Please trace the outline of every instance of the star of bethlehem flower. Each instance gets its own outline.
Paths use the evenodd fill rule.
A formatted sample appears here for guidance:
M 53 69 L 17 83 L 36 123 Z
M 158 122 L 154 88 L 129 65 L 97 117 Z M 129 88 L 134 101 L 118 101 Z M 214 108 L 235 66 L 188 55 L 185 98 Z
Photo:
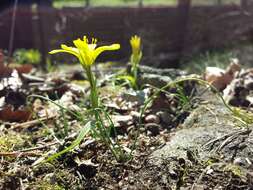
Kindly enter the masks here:
M 62 49 L 53 50 L 49 52 L 50 54 L 63 53 L 68 53 L 73 55 L 78 58 L 80 62 L 84 68 L 90 67 L 95 61 L 96 59 L 102 52 L 107 51 L 116 50 L 120 49 L 120 44 L 114 44 L 106 46 L 97 47 L 97 39 L 93 38 L 92 39 L 90 44 L 89 41 L 87 37 L 85 36 L 84 36 L 82 41 L 80 38 L 76 40 L 73 41 L 73 43 L 75 47 L 70 47 L 66 45 L 62 44 L 61 47 Z
M 135 56 L 139 55 L 140 51 L 141 42 L 141 38 L 139 36 L 135 35 L 133 36 L 132 36 L 130 40 L 130 44 L 132 48 L 132 52 Z

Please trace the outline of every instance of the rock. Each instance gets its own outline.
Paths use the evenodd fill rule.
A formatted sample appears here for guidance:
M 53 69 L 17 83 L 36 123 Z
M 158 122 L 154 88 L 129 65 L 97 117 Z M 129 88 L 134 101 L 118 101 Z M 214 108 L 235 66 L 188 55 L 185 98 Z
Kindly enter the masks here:
M 157 111 L 157 116 L 159 116 L 161 120 L 161 122 L 162 122 L 168 126 L 172 124 L 173 122 L 173 116 L 169 113 L 165 111 L 159 111 L 158 113 Z
M 213 85 L 213 86 L 219 90 L 224 90 L 228 84 L 230 84 L 233 79 L 234 79 L 235 75 L 239 70 L 240 72 L 240 66 L 236 60 L 232 60 L 232 61 L 228 68 L 225 70 L 215 67 L 207 67 L 205 72 L 204 75 L 204 79 Z
M 171 82 L 172 82 L 172 80 L 169 76 L 165 76 L 154 74 L 147 74 L 145 73 L 141 75 L 139 80 L 138 81 L 138 85 L 141 86 L 148 84 L 149 84 L 158 88 L 161 88 L 167 84 Z
M 155 123 L 148 123 L 143 126 L 147 129 L 147 131 L 151 132 L 151 135 L 154 136 L 158 135 L 160 132 L 160 125 L 159 125 Z
M 175 180 L 178 178 L 178 175 L 174 169 L 170 169 L 169 172 L 170 177 Z
M 253 92 L 252 93 L 253 87 L 253 70 L 251 69 L 247 69 L 249 70 L 242 70 L 230 84 L 226 88 L 223 92 L 224 95 L 223 96 L 224 98 L 230 105 L 237 106 L 247 107 L 253 104 L 253 100 L 252 96 Z
M 147 96 L 147 92 L 145 90 L 141 90 L 139 91 L 130 91 L 122 93 L 122 97 L 125 101 L 133 103 L 138 102 L 136 103 L 143 104 Z
M 138 122 L 141 115 L 139 112 L 135 111 L 131 111 L 130 114 L 133 118 L 134 123 L 135 122 Z
M 218 80 L 220 83 L 221 78 L 224 76 L 225 72 L 226 71 L 222 69 L 217 67 L 206 67 L 206 69 L 204 75 L 204 79 L 208 82 L 213 84 L 217 89 L 221 88 L 224 84 L 216 84 Z
M 196 109 L 192 111 L 181 127 L 174 131 L 167 140 L 167 143 L 162 145 L 151 154 L 145 162 L 145 166 L 134 174 L 136 180 L 134 186 L 140 189 L 146 189 L 146 187 L 153 189 L 226 189 L 231 182 L 231 178 L 233 170 L 225 171 L 223 169 L 237 158 L 252 158 L 253 142 L 252 124 L 247 128 L 240 126 L 240 122 L 234 118 L 231 112 L 224 105 L 221 100 L 216 97 L 213 93 L 208 92 L 202 95 L 200 99 L 204 100 Z M 240 180 L 241 176 L 235 176 L 236 182 L 231 185 L 243 183 L 246 190 L 252 188 L 252 166 L 248 168 L 242 167 L 241 168 L 247 172 L 247 176 Z M 152 180 L 146 180 L 153 176 Z M 144 126 L 148 128 L 150 124 Z M 251 163 L 250 159 L 247 162 Z M 143 185 L 143 180 L 146 183 Z
M 149 74 L 151 74 L 163 76 L 167 76 L 173 79 L 176 79 L 178 77 L 184 76 L 188 73 L 182 70 L 173 68 L 169 68 L 161 69 L 144 65 L 139 65 L 138 68 L 139 73 L 144 74 L 144 73 Z M 127 66 L 127 71 L 129 74 L 131 70 L 131 66 L 129 63 Z
M 157 115 L 151 114 L 149 116 L 148 114 L 145 118 L 145 122 L 148 123 L 154 123 L 159 124 L 160 123 L 160 119 Z
M 247 71 L 241 73 L 239 76 L 239 77 L 245 79 L 243 80 L 244 84 L 244 87 L 248 89 L 249 90 L 253 90 L 253 69 L 250 69 L 246 70 Z
M 187 74 L 186 72 L 178 69 L 170 68 L 164 69 L 160 69 L 148 66 L 141 65 L 140 64 L 139 69 L 141 73 L 145 73 L 159 75 L 167 76 L 173 79 L 176 79 L 178 77 L 183 76 Z
M 138 85 L 141 86 L 148 84 L 152 85 L 158 88 L 160 88 L 164 86 L 173 80 L 179 77 L 185 76 L 187 73 L 184 71 L 177 69 L 172 68 L 166 69 L 160 69 L 148 66 L 145 66 L 141 65 L 139 66 L 138 67 L 138 74 L 139 72 L 138 79 Z M 131 65 L 129 64 L 127 67 L 127 72 L 130 73 L 131 69 Z
M 97 168 L 97 166 L 93 164 L 80 164 L 77 169 L 80 173 L 81 174 L 87 178 L 91 178 L 95 176 L 97 172 L 96 166 Z
M 218 153 L 224 157 L 223 159 L 232 161 L 234 156 L 241 157 L 245 157 L 253 154 L 249 151 L 253 148 L 253 144 L 249 142 L 253 140 L 253 134 L 251 129 L 238 128 L 238 124 L 240 127 L 240 123 L 238 120 L 234 119 L 232 114 L 217 97 L 211 94 L 209 96 L 205 95 L 205 98 L 210 100 L 207 105 L 201 105 L 192 112 L 185 121 L 182 126 L 182 129 L 175 132 L 175 135 L 171 137 L 169 142 L 165 146 L 160 149 L 156 150 L 150 157 L 150 161 L 154 164 L 160 164 L 164 159 L 168 158 L 179 157 L 187 159 L 187 150 L 196 151 L 198 152 L 198 160 L 205 160 Z M 240 146 L 242 143 L 248 146 L 245 148 Z M 223 142 L 227 140 L 228 141 L 225 145 Z M 232 140 L 229 139 L 233 136 Z
M 111 118 L 115 126 L 115 127 L 126 126 L 131 126 L 129 125 L 133 124 L 133 117 L 130 115 L 112 115 Z
M 88 149 L 86 148 L 90 146 L 91 147 L 95 147 L 96 143 L 97 142 L 93 139 L 89 139 L 79 145 L 79 148 L 83 150 Z
M 252 164 L 250 160 L 246 158 L 238 157 L 236 158 L 235 158 L 233 162 L 235 165 L 247 167 L 247 168 L 251 166 Z
M 249 90 L 253 90 L 253 78 L 247 78 L 244 80 L 245 88 L 247 88 Z

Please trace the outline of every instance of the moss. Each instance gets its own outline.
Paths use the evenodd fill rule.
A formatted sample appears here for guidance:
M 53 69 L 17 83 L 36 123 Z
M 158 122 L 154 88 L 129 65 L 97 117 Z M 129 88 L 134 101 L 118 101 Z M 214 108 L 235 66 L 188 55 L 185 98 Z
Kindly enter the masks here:
M 24 144 L 28 138 L 27 136 L 11 131 L 4 134 L 0 134 L 0 150 L 3 152 L 8 152 L 18 150 L 21 146 L 22 148 Z
M 65 189 L 63 188 L 57 184 L 51 184 L 50 182 L 42 180 L 43 181 L 41 181 L 37 184 L 30 184 L 30 187 L 33 187 L 34 189 L 41 190 L 61 190 Z
M 38 176 L 43 174 L 50 173 L 55 171 L 55 168 L 52 164 L 48 163 L 42 163 L 34 167 L 33 168 L 33 172 L 35 176 Z
M 240 122 L 241 121 L 240 123 L 244 122 L 243 123 L 246 125 L 244 126 L 248 126 L 248 125 L 253 123 L 253 114 L 249 112 L 246 110 L 244 110 L 240 108 L 233 108 L 234 112 L 233 113 L 233 117 L 238 120 L 238 118 Z M 241 126 L 243 125 L 238 125 Z
M 224 171 L 228 171 L 232 172 L 235 176 L 242 177 L 245 175 L 241 167 L 233 164 L 228 164 L 224 169 Z

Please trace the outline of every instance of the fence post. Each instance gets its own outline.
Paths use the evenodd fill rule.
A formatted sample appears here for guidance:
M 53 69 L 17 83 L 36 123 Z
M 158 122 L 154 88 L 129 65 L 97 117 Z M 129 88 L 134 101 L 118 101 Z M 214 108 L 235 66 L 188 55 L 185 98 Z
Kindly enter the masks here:
M 90 0 L 85 0 L 85 6 L 88 7 L 90 6 Z
M 191 5 L 191 0 L 178 0 L 177 10 L 178 14 L 177 24 L 177 35 L 176 44 L 177 48 L 176 48 L 178 56 L 178 61 L 182 60 L 180 59 L 184 56 L 185 40 L 186 42 L 188 24 Z
M 183 7 L 187 6 L 185 7 L 190 7 L 191 3 L 191 0 L 178 0 L 178 6 L 177 4 L 178 7 L 185 6 Z
M 217 0 L 217 5 L 222 5 L 222 0 Z
M 243 9 L 247 9 L 247 8 L 249 4 L 248 0 L 240 0 L 240 4 L 242 8 Z
M 139 0 L 138 2 L 138 6 L 141 7 L 143 7 L 143 0 Z
M 44 26 L 45 28 L 43 17 L 43 10 L 44 6 L 42 6 L 39 4 L 38 3 L 35 10 L 33 10 L 33 16 L 35 16 L 36 20 L 34 20 L 34 29 L 36 33 L 35 36 L 35 40 L 34 38 L 35 45 L 39 50 L 41 54 L 41 68 L 45 70 L 46 68 L 46 64 L 47 52 L 45 35 L 44 31 L 45 33 Z
M 39 3 L 40 6 L 46 6 L 51 7 L 52 5 L 52 0 L 40 0 Z M 35 2 L 35 1 L 34 0 L 34 2 Z

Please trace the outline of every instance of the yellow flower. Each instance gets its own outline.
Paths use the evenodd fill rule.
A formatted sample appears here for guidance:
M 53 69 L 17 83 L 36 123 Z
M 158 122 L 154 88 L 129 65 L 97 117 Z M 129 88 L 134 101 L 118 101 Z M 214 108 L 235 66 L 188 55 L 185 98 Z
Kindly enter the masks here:
M 73 41 L 75 47 L 70 47 L 63 44 L 61 46 L 62 49 L 59 49 L 48 52 L 51 54 L 60 53 L 68 53 L 73 55 L 77 57 L 81 63 L 85 68 L 89 67 L 94 63 L 96 59 L 102 52 L 110 50 L 116 50 L 120 49 L 120 44 L 114 44 L 107 46 L 103 46 L 96 48 L 97 46 L 97 39 L 93 38 L 90 44 L 86 36 L 84 36 L 82 41 L 80 38 L 76 40 Z
M 140 53 L 141 39 L 139 36 L 135 35 L 132 37 L 131 36 L 130 42 L 132 49 L 133 54 L 136 56 Z

